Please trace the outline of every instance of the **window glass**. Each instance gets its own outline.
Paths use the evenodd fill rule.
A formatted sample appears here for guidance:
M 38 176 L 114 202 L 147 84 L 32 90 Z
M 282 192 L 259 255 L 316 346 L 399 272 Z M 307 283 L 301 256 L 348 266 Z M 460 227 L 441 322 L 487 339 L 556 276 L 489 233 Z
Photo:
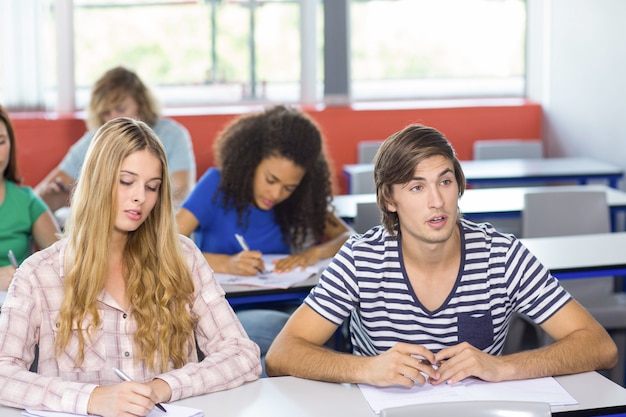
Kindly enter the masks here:
M 353 99 L 390 98 L 410 98 L 470 96 L 524 95 L 526 10 L 525 0 L 383 0 L 359 1 L 353 0 L 351 4 L 351 20 L 350 24 L 352 93 Z
M 300 102 L 301 54 L 310 63 L 317 62 L 317 100 L 323 100 L 323 44 L 334 39 L 323 40 L 323 8 L 338 5 L 333 1 L 318 0 L 314 42 L 301 46 L 300 0 L 67 0 L 30 0 L 45 7 L 37 45 L 38 63 L 26 68 L 39 68 L 36 77 L 21 70 L 11 72 L 0 66 L 0 99 L 8 97 L 2 87 L 13 86 L 17 97 L 30 95 L 33 88 L 44 89 L 47 109 L 54 110 L 58 98 L 70 97 L 75 91 L 57 91 L 57 79 L 74 68 L 76 107 L 82 110 L 86 105 L 92 84 L 109 68 L 120 64 L 131 67 L 153 88 L 164 106 L 253 102 Z M 351 0 L 348 28 L 344 29 L 340 18 L 329 34 L 349 30 L 350 54 L 349 69 L 337 68 L 329 77 L 350 72 L 350 98 L 354 100 L 458 97 L 524 96 L 525 85 L 526 1 L 520 0 Z M 73 54 L 57 43 L 59 27 L 69 38 L 74 28 Z M 4 67 L 20 57 L 0 43 Z M 14 11 L 9 21 L 24 19 L 32 24 L 31 12 Z M 0 34 L 5 40 L 11 33 L 6 24 Z M 17 82 L 29 78 L 25 88 Z M 307 85 L 313 77 L 307 76 Z
M 268 99 L 295 101 L 299 100 L 300 55 L 299 6 L 297 1 L 210 1 L 155 1 L 151 0 L 117 1 L 74 0 L 76 83 L 83 96 L 77 100 L 84 104 L 88 97 L 89 88 L 104 71 L 116 65 L 126 65 L 133 69 L 150 85 L 159 90 L 159 98 L 166 104 L 218 103 Z

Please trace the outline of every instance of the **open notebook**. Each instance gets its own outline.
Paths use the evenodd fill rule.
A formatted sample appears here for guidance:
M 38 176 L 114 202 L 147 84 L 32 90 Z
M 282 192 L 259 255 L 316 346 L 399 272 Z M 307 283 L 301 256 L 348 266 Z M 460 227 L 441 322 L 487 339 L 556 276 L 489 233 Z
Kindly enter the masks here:
M 149 413 L 147 417 L 203 417 L 204 415 L 203 410 L 178 405 L 165 403 L 163 405 L 167 412 L 165 413 L 156 408 Z M 22 411 L 22 415 L 29 417 L 78 417 L 83 415 L 62 412 L 44 411 L 27 409 Z
M 291 271 L 283 273 L 275 273 L 273 261 L 287 257 L 289 255 L 264 254 L 263 259 L 265 266 L 265 271 L 254 276 L 244 276 L 221 273 L 215 273 L 215 279 L 222 285 L 232 285 L 253 286 L 269 288 L 288 288 L 313 276 L 321 273 L 331 261 L 331 258 L 320 260 L 314 265 L 304 268 L 299 267 Z

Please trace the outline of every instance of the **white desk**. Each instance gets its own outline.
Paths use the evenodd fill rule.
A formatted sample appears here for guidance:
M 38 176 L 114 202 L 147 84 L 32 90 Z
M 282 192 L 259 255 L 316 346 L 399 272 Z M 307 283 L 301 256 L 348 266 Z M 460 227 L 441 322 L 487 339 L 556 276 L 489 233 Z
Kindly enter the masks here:
M 258 303 L 276 302 L 287 301 L 302 302 L 309 292 L 318 282 L 319 276 L 313 276 L 287 289 L 266 288 L 246 286 L 226 285 L 222 286 L 226 293 L 226 298 L 233 307 Z
M 604 276 L 609 275 L 626 276 L 626 231 L 617 233 L 611 233 L 567 236 L 532 238 L 524 238 L 520 241 L 559 279 L 565 279 Z
M 614 231 L 618 213 L 626 211 L 626 192 L 599 184 L 592 184 L 588 185 L 565 185 L 526 187 L 515 187 L 467 189 L 459 201 L 459 206 L 466 219 L 482 219 L 486 217 L 520 217 L 524 207 L 524 195 L 531 192 L 553 192 L 574 191 L 582 189 L 587 190 L 605 191 L 607 196 L 607 202 L 611 211 L 611 215 Z M 357 203 L 371 203 L 376 202 L 376 194 L 346 194 L 334 196 L 332 203 L 338 216 L 348 220 L 355 218 L 357 210 Z
M 327 383 L 288 377 L 279 378 L 264 378 L 234 389 L 181 400 L 176 404 L 202 409 L 207 417 L 216 416 L 241 417 L 376 417 L 356 385 Z M 595 372 L 590 372 L 576 375 L 556 377 L 561 384 L 580 404 L 573 406 L 560 406 L 552 408 L 553 415 L 564 416 L 572 415 L 579 416 L 600 416 L 626 412 L 626 390 Z M 0 406 L 0 415 L 4 417 L 20 417 L 21 410 Z
M 617 188 L 619 180 L 623 177 L 623 171 L 621 167 L 590 158 L 542 158 L 540 159 L 508 159 L 474 160 L 460 161 L 468 184 L 477 184 L 496 185 L 506 183 L 521 183 L 534 182 L 539 183 L 569 181 L 574 181 L 580 184 L 585 184 L 592 180 L 600 180 L 607 181 L 612 188 Z M 350 178 L 354 175 L 364 172 L 372 172 L 372 181 L 373 179 L 374 164 L 354 164 L 350 165 L 344 165 L 343 170 L 350 186 Z
M 492 184 L 518 182 L 576 181 L 580 184 L 585 184 L 591 180 L 606 180 L 612 188 L 617 188 L 618 182 L 623 177 L 623 171 L 621 167 L 591 158 L 566 157 L 565 158 L 515 159 L 502 159 L 461 161 L 461 165 L 469 184 Z

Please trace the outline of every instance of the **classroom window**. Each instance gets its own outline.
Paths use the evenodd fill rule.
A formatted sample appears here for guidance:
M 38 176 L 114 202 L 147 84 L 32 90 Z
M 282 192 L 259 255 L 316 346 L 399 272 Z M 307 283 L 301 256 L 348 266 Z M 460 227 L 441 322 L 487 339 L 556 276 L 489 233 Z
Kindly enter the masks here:
M 111 66 L 122 64 L 133 68 L 153 88 L 164 105 L 170 106 L 280 102 L 302 103 L 305 88 L 318 101 L 324 101 L 325 88 L 344 74 L 347 82 L 340 86 L 347 100 L 414 99 L 425 98 L 523 96 L 525 87 L 526 0 L 516 0 L 6 0 L 12 7 L 3 10 L 0 31 L 1 75 L 0 102 L 11 104 L 15 108 L 56 110 L 61 95 L 71 95 L 77 109 L 85 108 L 92 83 Z M 324 65 L 324 48 L 337 40 L 332 36 L 346 32 L 348 43 L 345 61 L 331 67 Z M 348 19 L 324 22 L 324 16 L 344 2 L 347 6 Z M 34 56 L 18 68 L 13 64 L 23 55 L 20 51 L 28 51 Z M 30 31 L 28 36 L 14 36 L 20 21 Z M 70 33 L 71 45 L 58 44 L 62 30 Z M 303 37 L 304 22 L 310 27 Z M 314 67 L 312 73 L 302 66 Z
M 524 96 L 525 75 L 526 2 L 522 0 L 352 0 L 350 22 L 352 98 L 356 100 L 370 99 L 502 96 Z
M 107 68 L 121 63 L 136 69 L 140 76 L 158 88 L 166 103 L 197 104 L 269 100 L 297 102 L 300 71 L 299 1 L 230 0 L 178 1 L 120 1 L 74 0 L 76 75 L 76 85 L 88 94 L 88 88 Z

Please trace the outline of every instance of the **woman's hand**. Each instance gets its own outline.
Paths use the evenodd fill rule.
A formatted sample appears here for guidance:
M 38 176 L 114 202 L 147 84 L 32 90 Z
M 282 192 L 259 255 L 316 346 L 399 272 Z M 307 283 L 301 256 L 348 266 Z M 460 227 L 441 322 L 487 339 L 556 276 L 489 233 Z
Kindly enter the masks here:
M 9 266 L 0 267 L 0 290 L 5 292 L 8 288 L 12 280 L 16 270 L 12 265 L 7 265 Z
M 124 382 L 112 385 L 96 387 L 90 396 L 87 409 L 88 413 L 106 417 L 129 417 L 146 416 L 155 406 L 159 399 L 152 385 L 135 382 Z
M 274 272 L 281 273 L 290 271 L 297 267 L 305 268 L 314 264 L 320 260 L 320 252 L 317 246 L 315 246 L 297 254 L 291 255 L 283 259 L 272 261 L 275 265 Z
M 258 251 L 243 251 L 235 255 L 229 257 L 227 262 L 226 269 L 228 273 L 237 275 L 250 276 L 254 276 L 265 269 L 265 265 L 262 259 L 262 253 Z

